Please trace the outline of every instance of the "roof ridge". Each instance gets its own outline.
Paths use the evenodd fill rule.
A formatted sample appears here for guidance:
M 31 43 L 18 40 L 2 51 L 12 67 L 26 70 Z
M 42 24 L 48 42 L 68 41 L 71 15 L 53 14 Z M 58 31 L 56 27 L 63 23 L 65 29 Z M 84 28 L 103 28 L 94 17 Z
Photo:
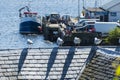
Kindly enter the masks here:
M 116 51 L 114 51 L 103 48 L 98 47 L 97 52 L 99 52 L 104 55 L 108 55 L 112 57 L 117 56 L 115 57 L 120 57 L 120 52 Z
M 115 4 L 112 6 L 108 8 L 108 10 L 112 8 L 113 7 L 118 6 L 116 5 L 120 4 L 120 2 L 116 4 Z
M 120 0 L 111 0 L 110 2 L 106 3 L 100 7 L 104 8 L 102 9 L 108 10 L 117 5 L 116 4 L 118 5 L 120 2 Z M 112 6 L 111 7 L 111 5 L 112 5 Z

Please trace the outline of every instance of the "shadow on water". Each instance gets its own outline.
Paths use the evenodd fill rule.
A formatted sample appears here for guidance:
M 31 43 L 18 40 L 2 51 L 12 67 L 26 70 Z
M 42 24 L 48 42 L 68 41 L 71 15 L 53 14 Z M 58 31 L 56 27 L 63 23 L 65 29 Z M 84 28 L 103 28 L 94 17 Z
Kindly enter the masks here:
M 48 59 L 47 70 L 45 80 L 46 80 L 48 76 L 53 65 L 55 61 L 58 51 L 58 47 L 54 47 L 56 48 L 53 48 L 52 52 L 51 52 L 49 60 Z
M 75 52 L 75 47 L 71 47 L 69 50 L 67 57 L 65 60 L 65 62 L 62 73 L 61 78 L 60 80 L 64 80 L 64 79 L 66 75 L 70 65 L 74 56 Z
M 18 76 L 21 70 L 25 60 L 28 53 L 28 48 L 24 48 L 21 53 L 19 60 L 18 67 Z

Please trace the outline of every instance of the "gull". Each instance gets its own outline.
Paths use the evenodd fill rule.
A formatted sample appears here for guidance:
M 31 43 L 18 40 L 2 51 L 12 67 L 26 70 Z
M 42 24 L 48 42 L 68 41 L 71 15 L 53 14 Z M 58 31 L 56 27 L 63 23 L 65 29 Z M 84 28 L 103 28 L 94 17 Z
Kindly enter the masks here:
M 98 45 L 99 44 L 103 41 L 102 40 L 97 38 L 96 36 L 94 39 L 94 44 Z
M 62 45 L 64 42 L 59 36 L 57 39 L 57 43 L 59 46 L 63 46 Z
M 80 44 L 81 41 L 80 38 L 76 37 L 74 39 L 74 44 L 76 45 Z
M 74 43 L 76 46 L 80 44 L 81 43 L 81 39 L 77 37 L 74 37 Z M 76 51 L 77 53 L 77 49 L 76 47 Z
M 29 44 L 33 44 L 33 41 L 29 39 L 27 39 L 27 43 Z

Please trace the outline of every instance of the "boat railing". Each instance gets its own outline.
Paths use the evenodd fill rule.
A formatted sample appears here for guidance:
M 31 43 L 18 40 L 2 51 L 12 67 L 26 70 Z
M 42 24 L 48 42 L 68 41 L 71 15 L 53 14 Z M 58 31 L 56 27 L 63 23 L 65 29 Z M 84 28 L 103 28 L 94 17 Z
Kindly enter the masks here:
M 24 12 L 23 15 L 23 17 L 37 17 L 37 13 L 33 12 Z

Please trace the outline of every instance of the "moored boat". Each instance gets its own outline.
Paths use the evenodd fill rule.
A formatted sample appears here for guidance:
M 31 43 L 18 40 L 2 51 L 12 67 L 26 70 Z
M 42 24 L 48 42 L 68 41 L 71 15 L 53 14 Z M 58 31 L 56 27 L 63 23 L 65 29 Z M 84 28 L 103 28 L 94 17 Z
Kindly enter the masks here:
M 38 15 L 39 14 L 35 12 L 31 12 L 27 6 L 24 7 L 20 9 L 19 10 L 20 14 L 19 12 L 20 21 L 21 19 L 20 25 L 20 29 L 19 30 L 21 34 L 25 34 L 34 33 L 41 33 L 42 32 L 41 19 Z M 21 13 L 22 10 L 26 8 L 27 10 L 27 12 L 25 12 Z

